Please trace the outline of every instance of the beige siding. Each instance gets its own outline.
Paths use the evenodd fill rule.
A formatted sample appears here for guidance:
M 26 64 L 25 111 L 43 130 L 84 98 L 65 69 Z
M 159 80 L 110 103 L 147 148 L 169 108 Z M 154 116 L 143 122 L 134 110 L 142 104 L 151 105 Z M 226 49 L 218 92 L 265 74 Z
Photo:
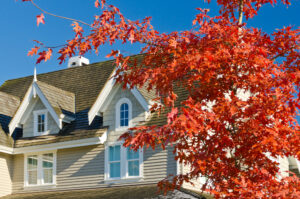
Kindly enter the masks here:
M 98 145 L 96 146 L 92 146 L 82 147 L 60 150 L 57 151 L 57 185 L 52 187 L 24 188 L 24 157 L 20 155 L 15 156 L 14 161 L 15 166 L 13 180 L 13 192 L 16 193 L 37 191 L 44 190 L 68 190 L 73 189 L 94 188 L 99 187 L 120 186 L 134 183 L 139 184 L 155 183 L 171 174 L 176 174 L 176 163 L 170 146 L 167 150 L 158 150 L 154 151 L 151 149 L 144 150 L 144 178 L 138 181 L 109 184 L 104 181 L 104 145 Z
M 186 188 L 187 189 L 199 191 L 204 183 L 205 183 L 205 178 L 199 178 L 197 179 L 193 179 L 190 181 L 194 184 L 188 183 L 183 183 L 183 188 Z M 180 173 L 185 174 L 189 173 L 190 171 L 190 165 L 182 165 L 184 164 L 180 165 Z
M 14 155 L 13 162 L 13 179 L 13 184 L 12 189 L 13 193 L 16 192 L 23 190 L 24 184 L 24 155 Z
M 34 114 L 33 112 L 38 110 L 42 110 L 46 109 L 46 108 L 39 98 L 38 101 L 35 103 L 33 108 L 29 114 L 28 118 L 25 122 L 23 126 L 23 137 L 33 137 L 34 135 Z M 50 134 L 55 134 L 59 132 L 59 128 L 49 112 L 48 113 L 47 117 L 48 119 L 47 123 L 48 121 L 47 127 L 49 135 Z M 32 100 L 32 104 L 34 101 L 35 100 Z
M 279 164 L 280 172 L 282 176 L 282 177 L 286 177 L 289 176 L 289 163 L 288 158 L 284 157 L 285 158 L 279 158 Z
M 0 153 L 0 180 L 1 178 L 0 185 L 0 197 L 3 196 L 10 194 L 11 194 L 12 190 L 12 156 L 2 153 Z
M 145 121 L 145 111 L 138 101 L 131 92 L 130 90 L 123 90 L 122 88 L 118 88 L 115 95 L 111 101 L 109 103 L 106 110 L 103 115 L 103 125 L 105 126 L 109 126 L 108 133 L 108 141 L 110 142 L 117 141 L 120 135 L 121 135 L 125 132 L 119 131 L 115 131 L 116 125 L 116 111 L 115 107 L 117 102 L 122 98 L 127 98 L 131 101 L 132 105 L 132 125 L 135 126 L 140 123 L 140 122 Z M 116 89 L 116 87 L 113 88 Z

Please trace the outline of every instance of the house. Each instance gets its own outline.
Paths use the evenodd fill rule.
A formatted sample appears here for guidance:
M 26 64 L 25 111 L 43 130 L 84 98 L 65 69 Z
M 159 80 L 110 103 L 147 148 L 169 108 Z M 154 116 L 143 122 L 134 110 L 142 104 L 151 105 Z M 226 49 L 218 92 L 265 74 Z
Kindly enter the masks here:
M 123 147 L 122 142 L 118 138 L 130 127 L 143 124 L 162 124 L 166 121 L 166 117 L 152 117 L 149 111 L 152 101 L 155 97 L 155 93 L 142 88 L 128 89 L 124 90 L 111 78 L 115 71 L 114 60 L 91 64 L 81 56 L 69 60 L 68 68 L 62 70 L 6 81 L 0 88 L 0 196 L 11 194 L 82 189 L 117 187 L 129 185 L 144 185 L 156 183 L 169 175 L 187 172 L 189 167 L 178 164 L 174 159 L 174 154 L 171 146 L 164 150 L 158 149 L 154 150 L 150 149 L 135 152 Z M 283 170 L 290 166 L 297 169 L 298 161 L 287 159 L 281 162 Z M 197 189 L 189 185 L 185 185 L 186 188 Z

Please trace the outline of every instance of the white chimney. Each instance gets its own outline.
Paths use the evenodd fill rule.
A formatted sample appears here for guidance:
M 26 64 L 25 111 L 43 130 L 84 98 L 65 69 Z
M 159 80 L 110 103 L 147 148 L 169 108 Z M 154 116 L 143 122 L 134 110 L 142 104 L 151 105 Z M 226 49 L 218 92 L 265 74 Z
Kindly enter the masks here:
M 87 65 L 89 64 L 89 60 L 86 58 L 82 56 L 73 56 L 75 57 L 71 57 L 68 61 L 68 68 L 74 67 Z

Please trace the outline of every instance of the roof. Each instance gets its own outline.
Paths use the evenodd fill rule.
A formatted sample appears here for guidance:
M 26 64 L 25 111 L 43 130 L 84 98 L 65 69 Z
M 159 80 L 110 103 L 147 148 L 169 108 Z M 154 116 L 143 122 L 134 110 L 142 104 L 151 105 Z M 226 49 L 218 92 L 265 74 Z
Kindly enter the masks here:
M 31 193 L 15 194 L 3 197 L 0 199 L 41 199 L 39 198 L 48 199 L 61 198 L 62 194 L 64 199 L 80 199 L 84 198 L 95 199 L 103 198 L 116 199 L 142 199 L 149 198 L 157 199 L 161 198 L 168 199 L 178 199 L 187 198 L 191 199 L 206 198 L 200 194 L 190 193 L 192 192 L 178 191 L 170 192 L 165 196 L 157 192 L 157 185 L 135 185 L 133 186 L 125 186 L 119 187 L 103 188 L 83 190 L 61 191 L 62 192 L 57 191 L 38 193 Z
M 95 119 L 90 126 L 89 124 L 87 115 L 89 110 L 96 100 L 99 94 L 113 73 L 115 68 L 115 60 L 111 60 L 83 66 L 75 67 L 37 75 L 37 81 L 35 82 L 46 98 L 57 115 L 58 117 L 62 114 L 76 118 L 76 120 L 70 124 L 63 124 L 76 133 L 74 134 L 70 131 L 65 131 L 66 128 L 63 128 L 58 135 L 40 138 L 26 140 L 24 138 L 17 141 L 13 146 L 27 146 L 31 143 L 46 143 L 41 140 L 47 140 L 47 142 L 58 142 L 72 137 L 80 140 L 85 131 L 87 135 L 90 135 L 98 129 L 104 129 L 101 118 Z M 8 80 L 0 87 L 0 123 L 1 127 L 0 132 L 0 145 L 5 146 L 11 146 L 13 141 L 10 137 L 5 135 L 8 133 L 8 125 L 14 116 L 20 105 L 23 101 L 28 90 L 33 84 L 33 75 L 21 78 Z M 147 95 L 147 90 L 140 88 L 140 92 L 148 102 L 150 100 L 152 93 Z M 17 135 L 14 133 L 14 138 L 19 139 L 22 129 L 16 129 Z M 135 57 L 140 59 L 143 55 L 136 55 Z
M 44 83 L 52 87 L 46 86 L 49 90 L 60 89 L 65 92 L 73 93 L 76 97 L 76 102 L 75 111 L 78 112 L 87 109 L 92 106 L 99 93 L 108 79 L 112 73 L 115 66 L 114 60 L 96 63 L 84 66 L 70 68 L 47 73 L 37 75 L 37 80 L 42 84 Z M 0 92 L 3 92 L 9 95 L 13 96 L 22 100 L 31 84 L 34 76 L 28 76 L 26 77 L 20 78 L 6 81 L 0 88 Z

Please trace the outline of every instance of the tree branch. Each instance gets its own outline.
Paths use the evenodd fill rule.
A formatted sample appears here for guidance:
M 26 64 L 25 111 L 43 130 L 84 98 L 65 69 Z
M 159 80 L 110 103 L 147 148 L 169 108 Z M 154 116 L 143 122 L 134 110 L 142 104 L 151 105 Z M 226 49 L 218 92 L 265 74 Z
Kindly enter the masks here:
M 239 3 L 239 15 L 238 24 L 241 25 L 242 24 L 243 16 L 244 1 L 245 0 L 240 0 Z
M 35 3 L 33 2 L 35 1 L 31 0 L 31 2 L 33 5 L 44 13 L 52 16 L 68 20 L 77 22 L 88 26 L 92 28 L 93 28 L 93 26 L 87 23 L 80 20 L 75 19 L 61 16 L 50 13 L 41 8 Z

